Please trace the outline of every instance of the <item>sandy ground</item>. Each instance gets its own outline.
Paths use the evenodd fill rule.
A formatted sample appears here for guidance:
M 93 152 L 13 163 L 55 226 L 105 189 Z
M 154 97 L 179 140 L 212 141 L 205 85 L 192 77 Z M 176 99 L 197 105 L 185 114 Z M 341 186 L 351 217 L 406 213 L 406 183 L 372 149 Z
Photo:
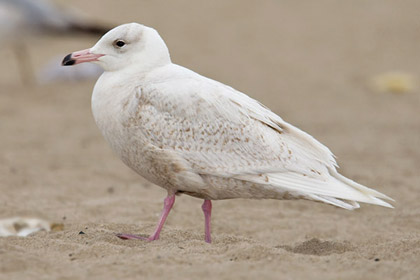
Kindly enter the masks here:
M 420 93 L 418 89 L 405 94 L 378 93 L 369 89 L 368 78 L 389 71 L 405 71 L 420 78 L 420 1 L 413 1 L 189 1 L 76 1 L 70 4 L 92 18 L 113 25 L 135 20 L 157 28 L 168 44 L 174 61 L 205 75 L 228 84 L 261 101 L 285 119 L 315 136 L 336 154 L 343 174 L 396 199 L 394 210 L 367 205 L 356 211 L 341 210 L 331 206 L 305 201 L 243 200 L 215 201 L 213 205 L 213 245 L 203 243 L 202 201 L 186 196 L 178 197 L 159 241 L 150 243 L 120 240 L 113 235 L 118 232 L 148 234 L 152 232 L 161 210 L 166 191 L 147 182 L 126 167 L 111 151 L 95 126 L 90 110 L 90 96 L 94 82 L 60 83 L 43 86 L 21 86 L 15 59 L 10 48 L 2 47 L 0 71 L 0 218 L 19 216 L 39 217 L 64 224 L 64 231 L 40 232 L 25 238 L 12 237 L 0 238 L 0 279 L 257 279 L 401 279 L 420 279 L 420 175 Z M 36 70 L 50 57 L 91 46 L 98 39 L 89 37 L 57 38 L 28 38 L 31 63 Z M 69 5 L 69 1 L 57 1 Z

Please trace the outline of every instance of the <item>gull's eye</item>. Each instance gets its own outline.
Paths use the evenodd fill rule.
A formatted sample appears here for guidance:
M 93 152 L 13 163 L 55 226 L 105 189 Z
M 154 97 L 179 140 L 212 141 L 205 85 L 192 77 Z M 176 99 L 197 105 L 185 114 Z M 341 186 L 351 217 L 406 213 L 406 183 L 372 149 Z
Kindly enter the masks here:
M 122 48 L 124 46 L 125 46 L 126 43 L 122 40 L 117 40 L 116 41 L 115 40 L 113 44 L 115 47 Z

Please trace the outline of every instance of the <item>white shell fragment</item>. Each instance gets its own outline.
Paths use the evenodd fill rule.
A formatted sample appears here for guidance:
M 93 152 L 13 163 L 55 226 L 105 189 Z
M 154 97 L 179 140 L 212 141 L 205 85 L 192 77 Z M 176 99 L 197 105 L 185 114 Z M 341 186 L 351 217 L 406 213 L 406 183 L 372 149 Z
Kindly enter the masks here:
M 40 231 L 51 231 L 53 227 L 57 227 L 57 224 L 53 224 L 45 220 L 34 218 L 12 217 L 14 218 L 0 219 L 0 237 L 12 236 L 16 236 L 25 237 L 33 233 Z

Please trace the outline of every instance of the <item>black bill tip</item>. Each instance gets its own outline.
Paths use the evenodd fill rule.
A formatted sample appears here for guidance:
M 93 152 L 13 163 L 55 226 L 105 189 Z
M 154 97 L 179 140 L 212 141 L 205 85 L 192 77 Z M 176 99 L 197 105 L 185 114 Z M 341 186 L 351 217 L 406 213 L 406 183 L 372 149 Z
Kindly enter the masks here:
M 63 67 L 64 66 L 67 66 L 74 65 L 76 61 L 73 59 L 72 58 L 72 54 L 67 54 L 69 55 L 65 56 L 62 62 Z

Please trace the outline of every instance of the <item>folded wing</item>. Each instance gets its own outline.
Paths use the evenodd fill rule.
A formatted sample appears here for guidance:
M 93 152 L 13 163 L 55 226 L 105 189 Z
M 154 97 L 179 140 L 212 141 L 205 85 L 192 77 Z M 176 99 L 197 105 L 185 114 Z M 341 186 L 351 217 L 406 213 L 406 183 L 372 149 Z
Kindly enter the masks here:
M 382 200 L 390 198 L 376 191 L 356 183 L 337 173 L 335 159 L 330 150 L 311 136 L 286 122 L 255 100 L 229 87 L 194 73 L 189 75 L 183 80 L 178 77 L 161 84 L 157 83 L 142 89 L 139 106 L 143 116 L 148 114 L 168 129 L 157 129 L 152 126 L 139 122 L 142 131 L 150 137 L 149 141 L 158 147 L 173 151 L 189 163 L 191 170 L 197 174 L 238 179 L 278 188 L 283 192 L 288 191 L 296 196 L 324 202 L 348 209 L 353 209 L 359 207 L 356 201 L 389 207 L 393 207 Z

